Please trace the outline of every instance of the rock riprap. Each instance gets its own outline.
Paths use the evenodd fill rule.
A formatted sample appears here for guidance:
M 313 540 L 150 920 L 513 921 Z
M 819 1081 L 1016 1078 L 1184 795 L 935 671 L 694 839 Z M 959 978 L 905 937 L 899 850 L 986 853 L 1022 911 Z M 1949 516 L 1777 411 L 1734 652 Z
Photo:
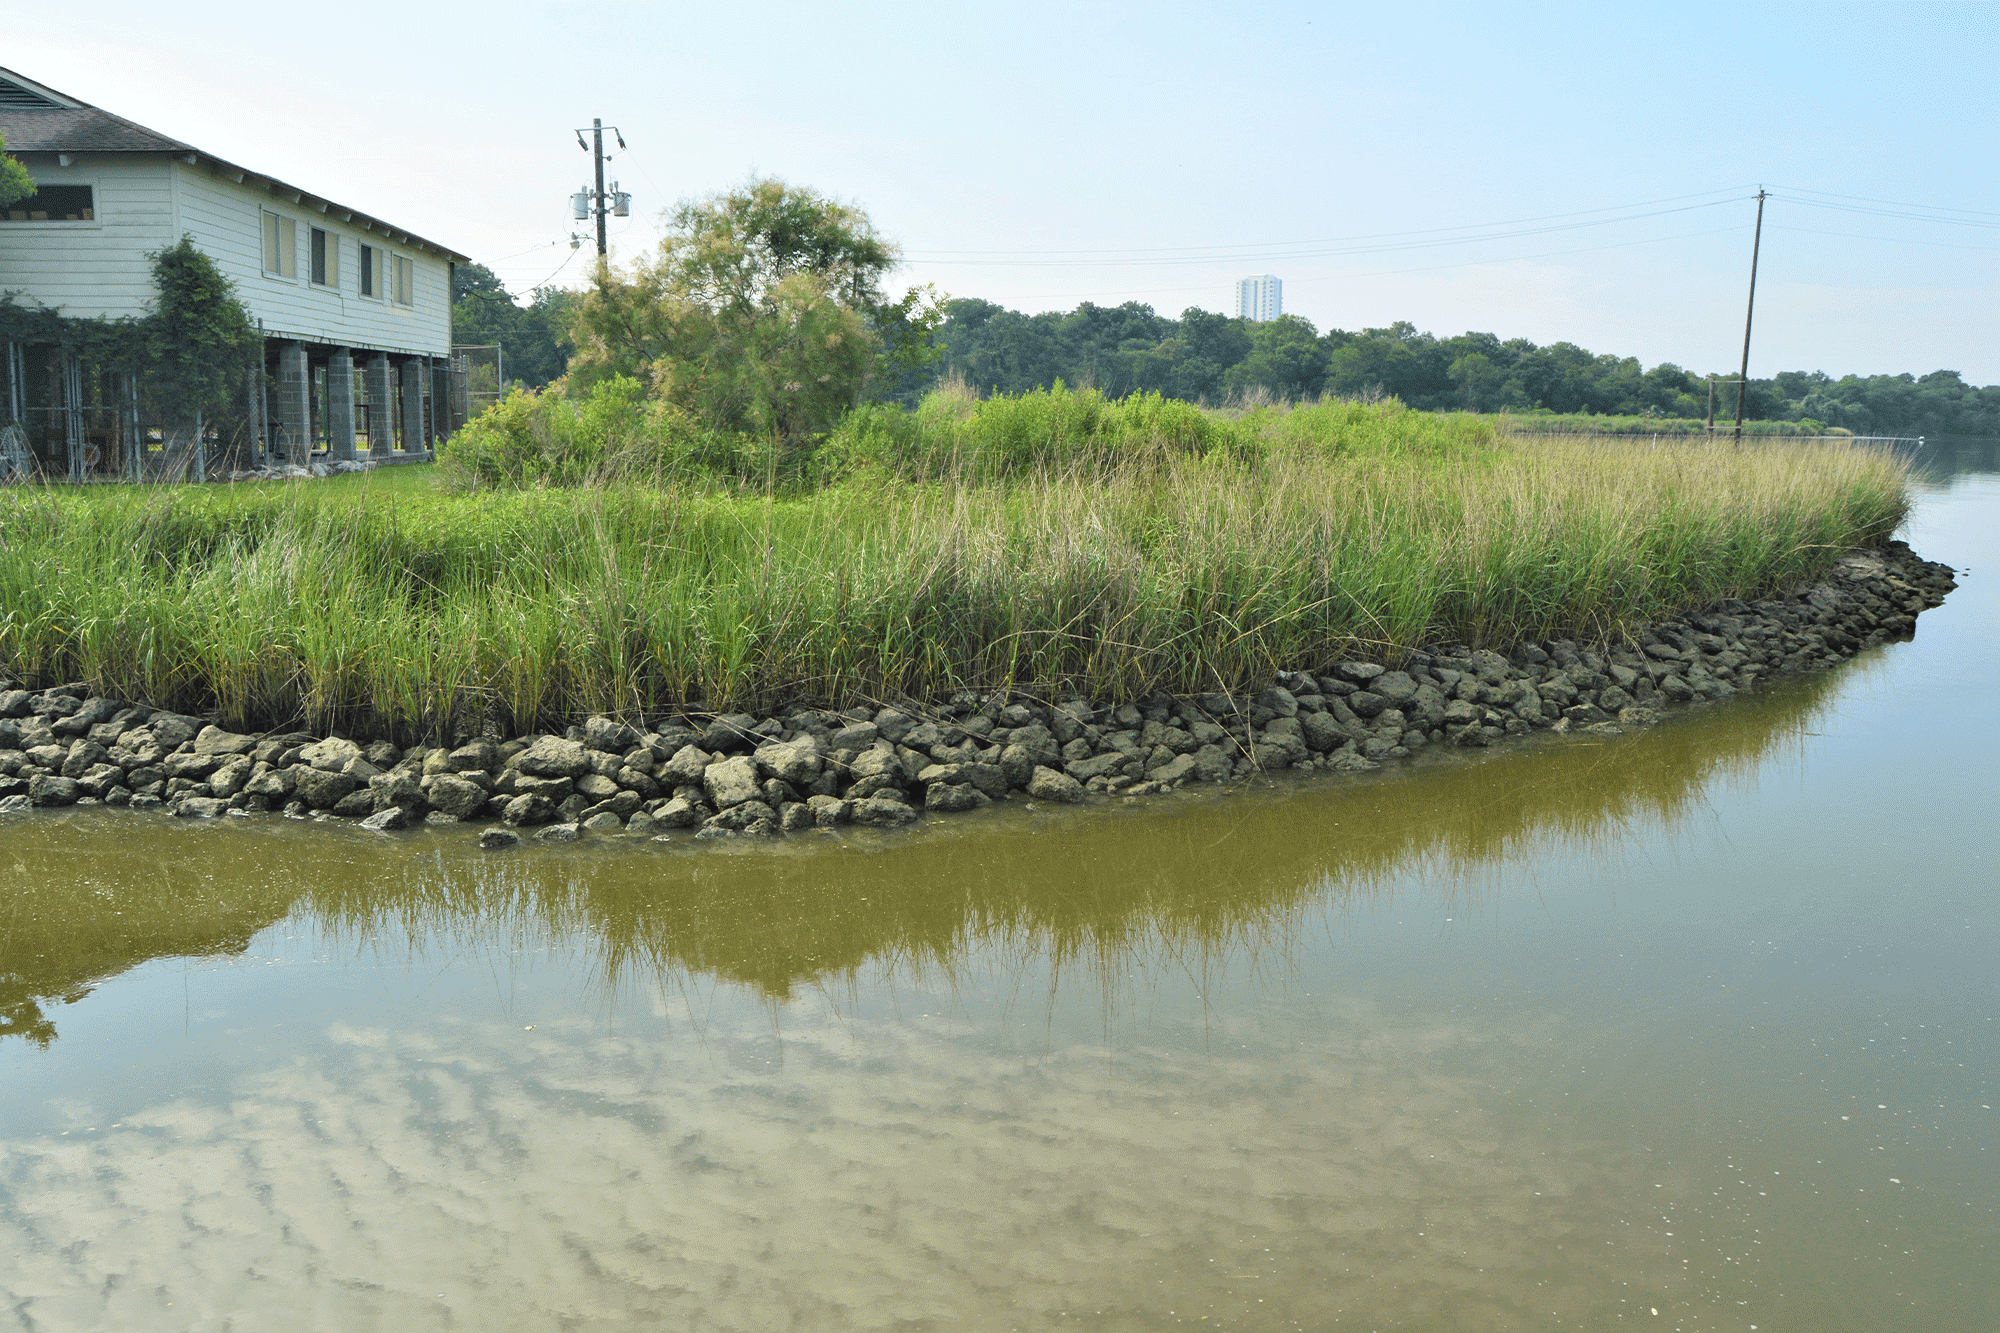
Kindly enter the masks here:
M 1283 673 L 1255 694 L 1157 695 L 1113 704 L 964 692 L 929 706 L 829 709 L 799 705 L 772 717 L 687 711 L 642 727 L 620 718 L 590 717 L 561 735 L 469 738 L 454 746 L 408 746 L 296 732 L 245 735 L 196 717 L 96 696 L 84 685 L 0 689 L 0 813 L 96 803 L 202 818 L 265 812 L 350 819 L 375 832 L 480 821 L 482 847 L 519 847 L 523 828 L 545 843 L 608 835 L 713 838 L 854 826 L 895 827 L 930 814 L 972 811 L 1020 795 L 1047 803 L 1080 803 L 1100 794 L 1135 796 L 1284 769 L 1361 773 L 1430 746 L 1481 747 L 1537 730 L 1611 733 L 1656 722 L 1667 706 L 1724 698 L 1774 675 L 1830 666 L 1871 645 L 1911 634 L 1918 615 L 1955 587 L 1953 572 L 1894 544 L 1843 558 L 1828 577 L 1757 602 L 1732 601 L 1639 629 L 1615 644 L 1519 643 L 1508 652 L 1439 644 L 1391 664 L 1349 660 Z

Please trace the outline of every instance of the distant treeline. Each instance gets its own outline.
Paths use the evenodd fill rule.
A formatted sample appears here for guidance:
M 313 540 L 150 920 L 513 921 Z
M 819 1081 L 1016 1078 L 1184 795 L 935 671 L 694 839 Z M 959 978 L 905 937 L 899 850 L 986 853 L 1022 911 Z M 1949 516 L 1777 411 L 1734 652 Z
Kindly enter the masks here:
M 1701 418 L 1707 411 L 1707 377 L 1665 362 L 1646 370 L 1636 358 L 1593 353 L 1566 341 L 1544 346 L 1482 332 L 1441 338 L 1401 321 L 1387 328 L 1317 331 L 1311 322 L 1290 314 L 1262 325 L 1190 307 L 1177 321 L 1135 301 L 1111 308 L 1084 303 L 1071 312 L 1026 315 L 978 298 L 949 301 L 946 321 L 933 340 L 942 351 L 928 373 L 892 387 L 888 395 L 911 403 L 936 381 L 956 376 L 982 392 L 1019 393 L 1061 381 L 1093 386 L 1114 397 L 1141 390 L 1208 404 L 1264 395 L 1286 398 L 1395 396 L 1413 408 L 1518 414 L 1538 411 L 1628 417 Z M 1844 428 L 1859 434 L 2000 435 L 2000 385 L 1969 386 L 1955 370 L 1832 379 L 1822 372 L 1786 372 L 1750 383 L 1745 412 L 1750 419 L 1786 419 Z M 1734 419 L 1735 390 L 1718 389 L 1718 419 Z
M 874 388 L 873 396 L 912 405 L 944 379 L 961 378 L 980 392 L 1017 394 L 1057 383 L 1094 387 L 1115 398 L 1140 390 L 1213 406 L 1238 398 L 1395 397 L 1414 408 L 1519 415 L 1536 411 L 1634 418 L 1703 418 L 1707 409 L 1707 378 L 1668 362 L 1645 370 L 1636 358 L 1592 353 L 1566 341 L 1544 346 L 1481 332 L 1442 339 L 1402 321 L 1387 328 L 1318 333 L 1309 321 L 1291 314 L 1262 325 L 1190 307 L 1177 321 L 1139 302 L 1028 315 L 976 298 L 949 301 L 946 320 L 930 341 L 939 354 L 924 371 Z M 2000 435 L 2000 385 L 1968 386 L 1954 370 L 1927 374 L 1830 377 L 1822 372 L 1787 372 L 1751 383 L 1745 408 L 1751 420 L 1792 420 L 1869 434 Z M 529 305 L 519 306 L 492 272 L 477 264 L 457 269 L 453 341 L 504 345 L 508 378 L 538 388 L 565 373 L 573 347 L 568 326 L 577 298 L 556 288 L 537 288 Z M 1734 419 L 1734 387 L 1718 391 L 1718 419 Z

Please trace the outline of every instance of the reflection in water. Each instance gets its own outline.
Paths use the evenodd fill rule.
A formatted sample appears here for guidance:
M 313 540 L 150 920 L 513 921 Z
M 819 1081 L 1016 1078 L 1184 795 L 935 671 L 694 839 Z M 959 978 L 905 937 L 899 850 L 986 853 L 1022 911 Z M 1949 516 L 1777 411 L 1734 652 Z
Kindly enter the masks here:
M 10 1305 L 30 1299 L 37 1329 L 223 1327 L 228 1315 L 310 1303 L 315 1328 L 976 1329 L 1065 1325 L 1114 1330 L 1198 1321 L 1337 1328 L 1357 1315 L 1470 1329 L 1517 1329 L 1531 1315 L 1579 1316 L 1666 1301 L 1687 1285 L 1661 1228 L 1635 1227 L 1604 1245 L 1599 1213 L 1630 1164 L 1588 1151 L 1554 1156 L 1510 1136 L 1481 1108 L 1483 1032 L 1379 1029 L 1360 1014 L 1332 1014 L 1355 1031 L 1302 1060 L 1258 1043 L 1223 1054 L 1164 1053 L 1108 1070 L 1099 1050 L 1062 1049 L 1032 1064 L 900 1023 L 815 1028 L 778 1044 L 753 1023 L 711 1031 L 704 1049 L 596 1032 L 581 1019 L 525 1031 L 448 1025 L 422 1034 L 335 1025 L 328 1050 L 245 1080 L 220 1103 L 187 1099 L 145 1108 L 105 1135 L 10 1145 L 3 1183 L 22 1203 L 0 1217 L 0 1252 L 22 1256 L 0 1286 Z
M 912 835 L 698 848 L 610 842 L 487 856 L 459 837 L 247 820 L 199 826 L 87 810 L 0 823 L 0 1023 L 28 1041 L 0 1042 L 0 1328 L 109 1329 L 950 1329 L 1367 1328 L 1988 1329 L 2000 1325 L 1994 1290 L 1991 941 L 2000 938 L 1973 842 L 1924 845 L 1975 825 L 1996 750 L 1946 697 L 1992 658 L 1995 616 L 1972 580 L 1909 649 L 1682 716 L 1649 734 L 1438 757 L 1404 772 L 1078 812 L 1003 808 Z
M 12 917 L 0 925 L 0 1033 L 52 1039 L 47 1004 L 81 997 L 99 979 L 148 959 L 239 952 L 252 934 L 295 911 L 335 937 L 389 949 L 442 934 L 501 947 L 593 950 L 605 989 L 693 972 L 747 985 L 780 1002 L 874 964 L 918 978 L 949 978 L 954 960 L 974 948 L 1114 979 L 1144 958 L 1198 971 L 1247 952 L 1281 952 L 1309 909 L 1363 899 L 1392 876 L 1416 873 L 1441 886 L 1470 884 L 1481 869 L 1543 841 L 1608 848 L 1637 825 L 1677 821 L 1703 806 L 1716 782 L 1749 772 L 1810 730 L 1838 676 L 1820 673 L 1677 718 L 1647 733 L 1614 738 L 1537 738 L 1528 744 L 1350 780 L 1318 778 L 1222 797 L 1212 791 L 1120 810 L 955 820 L 918 833 L 826 842 L 664 848 L 615 840 L 501 856 L 479 852 L 460 834 L 398 842 L 282 823 L 192 829 L 106 812 L 18 826 Z

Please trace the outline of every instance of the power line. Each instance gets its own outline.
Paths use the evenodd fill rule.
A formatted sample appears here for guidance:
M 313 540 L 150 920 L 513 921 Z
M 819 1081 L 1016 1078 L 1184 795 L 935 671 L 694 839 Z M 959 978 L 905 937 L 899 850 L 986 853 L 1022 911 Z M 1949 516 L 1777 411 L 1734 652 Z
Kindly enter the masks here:
M 1336 281 L 1351 281 L 1370 278 L 1439 271 L 1593 252 L 1706 236 L 1737 233 L 1744 229 L 1741 224 L 1726 227 L 1566 250 L 1391 270 L 1330 274 L 1286 280 L 1291 285 Z M 1122 295 L 1166 294 L 1214 290 L 1213 283 L 1157 289 L 1124 289 Z M 1044 299 L 1086 299 L 1096 296 L 1117 295 L 1121 292 L 1098 292 L 1044 293 Z
M 1632 221 L 1731 204 L 1753 196 L 1741 196 L 1611 218 L 1484 234 L 1375 245 L 1360 245 L 1286 252 L 1246 253 L 1121 260 L 976 260 L 910 260 L 906 262 L 936 266 L 969 267 L 1157 267 L 1230 262 L 1267 262 L 1427 249 L 1536 236 Z
M 1829 231 L 1821 229 L 1787 226 L 1773 223 L 1772 230 L 1902 244 L 1913 244 L 2000 254 L 2000 247 L 1971 245 L 1937 240 L 1921 237 L 1896 237 Z
M 1779 186 L 1778 189 L 1794 191 L 1802 195 L 1817 195 L 1827 198 L 1888 205 L 1894 207 L 1944 213 L 1964 213 L 2000 219 L 2000 213 L 1978 210 L 1963 209 L 1949 206 L 1922 205 L 1860 196 L 1854 196 L 1790 186 Z
M 1355 242 L 1414 236 L 1436 236 L 1448 232 L 1477 231 L 1641 208 L 1745 190 L 1748 186 L 1732 187 L 1611 206 L 1481 224 L 1467 224 L 1451 227 L 1362 234 L 1352 236 L 1290 241 L 1254 242 L 1226 245 L 1091 249 L 959 250 L 930 250 L 911 252 L 928 255 L 1083 255 L 1108 254 L 1174 254 L 1199 251 L 1247 251 L 1285 246 L 1340 245 Z M 1733 202 L 1726 199 L 1712 202 Z

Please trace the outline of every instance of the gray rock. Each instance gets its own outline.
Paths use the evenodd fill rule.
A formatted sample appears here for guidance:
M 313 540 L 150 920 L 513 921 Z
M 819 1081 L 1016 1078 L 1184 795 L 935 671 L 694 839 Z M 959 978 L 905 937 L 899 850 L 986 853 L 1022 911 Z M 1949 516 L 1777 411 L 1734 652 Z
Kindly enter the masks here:
M 626 819 L 624 827 L 627 834 L 633 837 L 648 837 L 655 833 L 657 826 L 654 816 L 644 811 L 636 811 Z
M 550 843 L 569 843 L 579 841 L 581 834 L 580 825 L 573 823 L 556 823 L 540 828 L 535 835 L 537 840 Z
M 883 827 L 904 824 L 917 818 L 917 812 L 903 802 L 876 796 L 854 802 L 850 821 L 857 825 Z
M 1257 705 L 1267 710 L 1275 717 L 1287 718 L 1296 716 L 1299 709 L 1297 698 L 1290 690 L 1280 685 L 1274 685 L 1260 693 L 1257 699 Z
M 1051 767 L 1063 761 L 1062 747 L 1058 744 L 1054 734 L 1039 722 L 1013 729 L 1009 741 L 1010 746 L 1018 746 L 1027 751 L 1034 764 Z
M 301 747 L 299 761 L 321 772 L 339 773 L 355 760 L 362 757 L 360 747 L 350 740 L 330 738 Z M 154 720 L 153 730 L 158 734 L 158 719 Z
M 988 803 L 983 794 L 969 784 L 951 784 L 936 781 L 928 786 L 925 796 L 925 809 L 939 813 L 954 813 L 973 809 Z
M 806 804 L 813 816 L 815 824 L 820 827 L 832 827 L 852 822 L 853 802 L 826 795 L 815 795 L 808 798 Z
M 109 752 L 105 747 L 85 739 L 78 739 L 72 743 L 58 768 L 63 777 L 80 777 L 92 767 L 104 763 L 109 757 Z
M 803 802 L 788 802 L 778 809 L 778 822 L 780 830 L 787 833 L 798 832 L 813 827 L 815 822 L 814 814 L 809 805 Z
M 454 773 L 438 775 L 432 779 L 425 794 L 430 804 L 439 811 L 462 819 L 470 817 L 485 805 L 489 799 L 484 787 Z
M 1412 700 L 1418 691 L 1418 682 L 1404 671 L 1385 671 L 1368 683 L 1367 690 L 1385 699 L 1391 706 L 1400 707 Z
M 593 771 L 587 749 L 582 743 L 552 736 L 541 736 L 511 760 L 512 765 L 528 776 L 548 779 L 565 778 L 575 779 Z
M 399 764 L 369 780 L 369 786 L 375 790 L 397 790 L 411 795 L 415 801 L 422 801 L 426 784 L 420 777 L 422 760 Z M 396 803 L 406 804 L 410 801 L 399 799 Z
M 1658 691 L 1670 700 L 1680 703 L 1688 702 L 1694 697 L 1695 691 L 1686 679 L 1677 674 L 1668 674 L 1658 682 Z M 1649 650 L 1653 645 L 1648 645 Z
M 698 785 L 702 782 L 704 771 L 715 760 L 714 756 L 691 743 L 680 747 L 658 771 L 658 779 L 667 786 Z
M 214 797 L 185 796 L 175 802 L 171 811 L 176 817 L 213 819 L 221 817 L 228 809 L 227 801 Z
M 500 817 L 503 823 L 518 827 L 526 827 L 547 823 L 554 815 L 554 807 L 548 798 L 538 793 L 527 793 L 512 798 L 503 805 Z
M 357 779 L 347 774 L 323 770 L 317 767 L 297 767 L 291 770 L 294 779 L 293 794 L 312 809 L 331 809 L 361 785 Z
M 1066 763 L 1064 768 L 1068 775 L 1080 782 L 1087 782 L 1093 778 L 1104 777 L 1124 772 L 1128 763 L 1134 762 L 1132 757 L 1122 751 L 1115 750 L 1082 760 Z
M 1147 775 L 1148 780 L 1162 786 L 1199 778 L 1197 758 L 1192 754 L 1181 754 L 1174 757 L 1166 763 L 1148 770 Z
M 370 831 L 383 832 L 400 830 L 408 827 L 411 821 L 409 813 L 401 807 L 393 804 L 379 809 L 361 821 L 361 827 Z
M 753 757 L 758 766 L 779 780 L 798 786 L 806 786 L 819 776 L 823 762 L 816 742 L 809 740 L 801 742 L 780 742 L 760 746 L 754 753 Z
M 169 752 L 194 739 L 204 725 L 199 719 L 171 713 L 156 713 L 148 721 L 146 729 L 164 750 Z
M 724 809 L 706 821 L 703 827 L 733 832 L 763 833 L 776 831 L 777 811 L 761 800 L 749 800 Z
M 203 728 L 193 740 L 196 754 L 225 756 L 247 754 L 254 749 L 257 743 L 257 736 L 233 733 L 212 725 Z
M 587 816 L 581 823 L 581 828 L 588 832 L 604 834 L 617 832 L 624 828 L 624 822 L 617 814 L 610 811 L 602 811 Z
M 1080 803 L 1084 797 L 1083 785 L 1073 777 L 1044 765 L 1034 768 L 1027 789 L 1028 793 L 1037 799 L 1065 803 Z
M 426 826 L 454 826 L 463 822 L 461 817 L 438 810 L 433 810 L 424 815 L 423 822 Z
M 748 802 L 760 800 L 762 793 L 756 763 L 748 756 L 740 755 L 711 763 L 703 772 L 702 785 L 710 800 L 719 811 Z
M 1327 761 L 1327 765 L 1331 771 L 1350 773 L 1363 772 L 1378 769 L 1381 765 L 1350 749 L 1344 749 L 1330 756 Z
M 77 780 L 53 774 L 38 774 L 30 779 L 27 794 L 32 803 L 37 806 L 65 806 L 74 804 L 81 795 Z
M 845 749 L 864 750 L 872 746 L 880 736 L 879 728 L 872 722 L 859 722 L 840 728 L 829 738 L 828 745 L 830 749 Z
M 13 794 L 0 799 L 0 814 L 21 812 L 30 810 L 34 807 L 34 803 L 30 796 L 22 794 Z
M 638 741 L 640 733 L 632 727 L 613 718 L 597 715 L 586 719 L 582 727 L 583 736 L 582 742 L 588 749 L 622 752 L 630 748 Z
M 663 804 L 653 815 L 654 822 L 661 828 L 672 829 L 692 828 L 700 824 L 703 818 L 701 810 L 686 798 L 676 797 Z
M 1389 706 L 1386 698 L 1369 690 L 1360 690 L 1344 699 L 1348 709 L 1361 718 L 1374 718 Z
M 236 756 L 228 760 L 211 775 L 208 781 L 209 790 L 218 798 L 230 799 L 243 790 L 253 771 L 253 763 L 247 754 Z
M 328 812 L 336 816 L 358 818 L 374 813 L 375 807 L 372 793 L 363 787 L 343 797 Z
M 1031 779 L 1036 763 L 1034 755 L 1024 746 L 1011 743 L 1002 748 L 998 765 L 1009 789 L 1024 789 Z
M 1350 661 L 1335 664 L 1333 671 L 1337 677 L 1357 685 L 1365 686 L 1384 672 L 1382 665 L 1366 662 Z
M 611 778 L 592 773 L 588 773 L 575 780 L 574 790 L 594 802 L 609 800 L 620 792 L 619 784 Z
M 498 747 L 489 741 L 477 740 L 449 752 L 445 759 L 452 771 L 460 773 L 473 771 L 490 772 L 498 768 L 500 763 Z

